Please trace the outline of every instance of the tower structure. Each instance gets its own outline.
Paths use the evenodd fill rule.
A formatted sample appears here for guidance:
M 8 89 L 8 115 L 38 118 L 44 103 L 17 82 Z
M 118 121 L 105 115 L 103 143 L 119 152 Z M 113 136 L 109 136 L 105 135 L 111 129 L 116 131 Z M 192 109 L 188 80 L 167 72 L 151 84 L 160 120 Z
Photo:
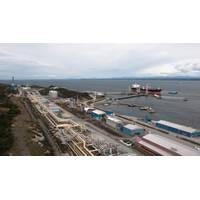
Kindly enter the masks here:
M 16 86 L 14 78 L 14 75 L 12 78 L 11 86 L 11 90 L 14 91 L 16 90 Z

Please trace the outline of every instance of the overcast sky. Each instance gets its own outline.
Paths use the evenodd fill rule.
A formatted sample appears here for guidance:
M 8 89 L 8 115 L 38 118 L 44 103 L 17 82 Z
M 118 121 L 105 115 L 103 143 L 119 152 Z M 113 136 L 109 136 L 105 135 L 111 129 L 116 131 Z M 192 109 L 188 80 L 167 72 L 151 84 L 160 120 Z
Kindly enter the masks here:
M 17 79 L 39 79 L 48 78 L 53 79 L 66 78 L 98 78 L 121 77 L 141 77 L 164 76 L 189 76 L 200 77 L 200 44 L 0 44 L 0 79 L 10 79 L 13 75 Z

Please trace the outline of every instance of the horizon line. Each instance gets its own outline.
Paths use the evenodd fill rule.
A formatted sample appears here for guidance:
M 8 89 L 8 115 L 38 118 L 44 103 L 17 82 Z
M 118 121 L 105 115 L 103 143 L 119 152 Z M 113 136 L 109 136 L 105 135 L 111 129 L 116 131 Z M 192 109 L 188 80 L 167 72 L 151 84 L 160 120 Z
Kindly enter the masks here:
M 33 80 L 92 80 L 97 79 L 95 80 L 106 79 L 200 79 L 200 77 L 186 76 L 173 76 L 165 77 L 159 76 L 156 76 L 152 77 L 101 77 L 97 78 L 93 77 L 89 78 L 27 78 L 29 79 L 25 78 L 15 78 L 16 81 L 20 81 Z M 0 81 L 8 81 L 12 80 L 13 75 L 12 77 L 11 75 L 11 78 L 7 79 L 0 79 Z

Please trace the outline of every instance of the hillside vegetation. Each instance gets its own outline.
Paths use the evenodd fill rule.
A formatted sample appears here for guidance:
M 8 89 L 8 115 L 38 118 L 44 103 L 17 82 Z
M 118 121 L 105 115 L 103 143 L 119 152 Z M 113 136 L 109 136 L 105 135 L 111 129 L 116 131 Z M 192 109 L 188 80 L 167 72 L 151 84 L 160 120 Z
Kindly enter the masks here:
M 53 90 L 56 90 L 58 92 L 58 96 L 64 98 L 72 98 L 70 97 L 76 98 L 90 100 L 91 98 L 88 93 L 75 91 L 74 90 L 70 90 L 65 88 L 57 88 Z M 50 90 L 54 87 L 53 86 L 49 86 L 51 87 L 41 89 L 40 92 L 41 95 L 48 95 Z
M 9 89 L 10 88 L 6 85 L 0 84 L 0 155 L 3 155 L 11 148 L 14 141 L 14 138 L 12 134 L 11 129 L 12 121 L 15 116 L 20 113 L 20 111 L 16 105 L 11 102 L 8 96 L 10 92 Z

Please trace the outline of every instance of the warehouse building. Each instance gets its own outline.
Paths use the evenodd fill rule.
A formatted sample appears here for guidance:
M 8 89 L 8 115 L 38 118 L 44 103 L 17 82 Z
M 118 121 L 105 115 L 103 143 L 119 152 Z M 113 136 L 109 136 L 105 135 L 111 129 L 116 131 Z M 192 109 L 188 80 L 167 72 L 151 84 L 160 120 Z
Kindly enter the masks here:
M 136 125 L 130 124 L 128 124 L 124 126 L 123 125 L 121 129 L 122 133 L 126 134 L 130 136 L 136 135 L 140 135 L 144 133 L 144 129 L 141 127 Z
M 191 147 L 173 140 L 166 137 L 150 133 L 142 137 L 143 138 L 137 137 L 136 140 L 136 145 L 137 149 L 141 151 L 147 155 L 169 156 L 200 156 L 200 151 L 197 150 Z
M 106 124 L 111 127 L 115 129 L 120 130 L 120 129 L 123 125 L 123 123 L 120 119 L 109 116 L 106 118 Z
M 156 122 L 156 127 L 167 130 L 168 131 L 173 132 L 177 134 L 183 135 L 189 137 L 196 137 L 200 136 L 200 131 L 197 130 L 193 128 L 181 125 L 166 121 L 162 120 Z
M 101 120 L 103 117 L 104 115 L 105 117 L 106 113 L 100 110 L 96 110 L 98 109 L 94 110 L 91 112 L 91 117 L 97 120 Z

